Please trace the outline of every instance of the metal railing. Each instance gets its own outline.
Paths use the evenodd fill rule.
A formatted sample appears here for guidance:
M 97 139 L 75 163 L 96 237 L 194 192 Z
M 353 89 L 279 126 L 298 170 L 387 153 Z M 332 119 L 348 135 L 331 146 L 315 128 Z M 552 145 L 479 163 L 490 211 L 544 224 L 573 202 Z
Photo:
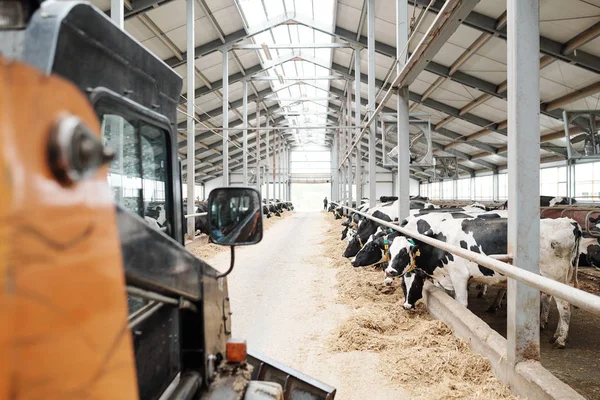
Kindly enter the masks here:
M 514 265 L 508 264 L 486 255 L 467 250 L 409 230 L 357 210 L 335 202 L 331 202 L 337 205 L 389 228 L 440 249 L 481 265 L 532 287 L 545 293 L 566 301 L 573 305 L 597 315 L 600 315 L 600 296 L 593 295 L 584 291 L 525 270 Z
M 194 217 L 203 216 L 207 215 L 207 212 L 201 212 L 203 213 L 198 213 L 188 214 L 184 216 L 186 219 Z
M 183 215 L 187 222 L 187 219 L 196 217 L 205 216 L 207 215 L 207 212 L 203 212 L 199 213 L 195 213 Z M 190 236 L 190 241 L 185 243 L 190 243 L 195 241 L 196 239 L 200 237 L 200 235 L 195 235 L 195 231 L 193 236 L 194 237 Z

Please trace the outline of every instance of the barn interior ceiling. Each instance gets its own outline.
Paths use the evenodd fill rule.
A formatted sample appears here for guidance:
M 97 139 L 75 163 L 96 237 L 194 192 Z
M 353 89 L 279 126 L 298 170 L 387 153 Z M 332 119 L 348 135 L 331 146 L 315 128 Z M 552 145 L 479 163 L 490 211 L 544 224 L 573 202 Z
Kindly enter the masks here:
M 227 117 L 230 129 L 229 169 L 234 170 L 242 167 L 242 89 L 244 80 L 248 80 L 249 150 L 254 154 L 257 124 L 281 127 L 278 131 L 261 131 L 261 158 L 266 156 L 266 135 L 280 134 L 291 147 L 331 146 L 336 126 L 346 124 L 341 120 L 350 87 L 352 111 L 360 101 L 362 118 L 367 113 L 367 0 L 195 0 L 195 104 L 196 182 L 204 182 L 222 175 L 222 140 L 220 128 Z M 494 0 L 481 0 L 410 86 L 410 112 L 431 121 L 434 155 L 458 157 L 460 173 L 471 174 L 505 168 L 507 161 L 506 2 Z M 600 0 L 546 0 L 540 3 L 540 141 L 541 162 L 564 160 L 567 156 L 563 110 L 597 110 L 600 102 Z M 184 78 L 178 123 L 180 152 L 185 170 L 186 144 L 186 0 L 125 0 L 125 29 Z M 378 105 L 395 74 L 396 49 L 395 0 L 375 0 L 375 70 Z M 412 39 L 409 44 L 409 53 L 413 51 L 444 4 L 444 0 L 408 0 Z M 223 84 L 221 48 L 229 47 L 229 113 L 223 114 Z M 353 93 L 355 54 L 360 57 L 360 97 Z M 394 113 L 397 102 L 394 94 L 384 105 L 383 113 Z M 110 14 L 110 0 L 91 0 L 96 6 Z M 416 168 L 411 171 L 413 177 L 420 180 L 429 179 L 428 172 Z M 382 151 L 377 151 L 377 164 L 382 165 Z M 362 142 L 366 149 L 366 135 Z

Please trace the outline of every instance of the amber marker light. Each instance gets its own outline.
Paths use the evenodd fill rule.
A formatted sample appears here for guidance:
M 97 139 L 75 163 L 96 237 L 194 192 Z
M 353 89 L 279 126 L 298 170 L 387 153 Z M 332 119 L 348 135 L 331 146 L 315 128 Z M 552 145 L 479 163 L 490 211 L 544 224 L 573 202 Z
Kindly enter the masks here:
M 237 363 L 245 362 L 246 360 L 247 350 L 246 341 L 241 339 L 232 339 L 227 340 L 226 349 L 226 358 L 228 362 Z

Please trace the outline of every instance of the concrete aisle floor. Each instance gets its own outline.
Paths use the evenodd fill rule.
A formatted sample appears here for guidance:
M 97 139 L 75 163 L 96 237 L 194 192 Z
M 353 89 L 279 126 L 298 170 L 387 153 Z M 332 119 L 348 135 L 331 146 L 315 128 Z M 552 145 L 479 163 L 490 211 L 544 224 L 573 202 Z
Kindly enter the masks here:
M 336 399 L 344 400 L 349 399 L 392 399 L 397 400 L 410 398 L 404 390 L 378 373 L 378 354 L 369 352 L 331 353 L 328 345 L 333 330 L 349 316 L 348 307 L 336 303 L 336 271 L 318 263 L 322 240 L 326 227 L 322 214 L 318 212 L 296 212 L 278 222 L 266 231 L 262 242 L 256 245 L 237 248 L 236 253 L 236 265 L 228 280 L 233 316 L 232 329 L 234 337 L 246 338 L 249 347 L 337 388 Z M 230 257 L 225 253 L 206 261 L 219 270 L 227 270 Z

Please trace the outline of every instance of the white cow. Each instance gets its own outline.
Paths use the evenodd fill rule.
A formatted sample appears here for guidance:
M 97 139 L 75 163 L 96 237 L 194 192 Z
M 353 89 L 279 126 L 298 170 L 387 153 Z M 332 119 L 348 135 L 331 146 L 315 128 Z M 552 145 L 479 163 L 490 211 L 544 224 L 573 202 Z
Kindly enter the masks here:
M 489 269 L 416 240 L 414 245 L 404 237 L 397 237 L 390 248 L 392 260 L 386 270 L 387 275 L 391 277 L 402 275 L 402 285 L 405 296 L 404 308 L 411 309 L 422 296 L 422 288 L 425 279 L 432 278 L 447 290 L 454 290 L 456 300 L 461 304 L 468 306 L 467 287 L 469 282 L 481 283 L 506 287 L 506 277 Z M 579 245 L 582 231 L 576 221 L 568 218 L 540 219 L 540 274 L 561 283 L 572 284 L 577 273 Z M 507 220 L 503 218 L 488 219 L 476 218 L 469 218 L 460 220 L 446 219 L 433 224 L 425 234 L 430 237 L 476 252 L 486 254 L 507 254 Z M 568 332 L 571 311 L 570 304 L 560 299 L 556 299 L 559 315 L 559 322 L 554 338 L 559 348 L 564 348 Z M 550 296 L 543 295 L 541 321 L 543 327 L 547 322 Z M 423 224 L 417 221 L 416 225 Z

